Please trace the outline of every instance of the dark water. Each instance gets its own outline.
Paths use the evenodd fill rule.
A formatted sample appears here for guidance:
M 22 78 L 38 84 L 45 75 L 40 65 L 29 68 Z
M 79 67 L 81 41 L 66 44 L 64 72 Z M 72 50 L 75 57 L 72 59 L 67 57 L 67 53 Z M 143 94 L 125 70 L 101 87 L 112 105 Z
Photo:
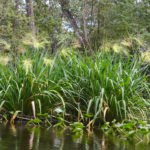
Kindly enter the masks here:
M 127 140 L 122 140 L 115 137 L 108 137 L 104 136 L 101 132 L 97 130 L 96 132 L 89 134 L 91 133 L 85 133 L 82 135 L 75 135 L 71 133 L 68 129 L 64 130 L 60 130 L 52 128 L 36 128 L 28 129 L 23 125 L 17 124 L 19 125 L 0 125 L 0 150 L 150 150 L 150 144 L 145 143 L 143 142 L 143 138 L 141 142 L 136 143 L 132 142 L 128 142 Z

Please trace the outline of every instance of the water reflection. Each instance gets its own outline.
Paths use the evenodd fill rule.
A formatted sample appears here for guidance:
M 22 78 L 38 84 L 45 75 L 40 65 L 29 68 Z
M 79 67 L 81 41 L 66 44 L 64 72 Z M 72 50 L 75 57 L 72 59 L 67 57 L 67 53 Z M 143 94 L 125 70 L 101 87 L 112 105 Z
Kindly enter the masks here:
M 32 128 L 27 128 L 27 129 L 29 133 L 29 149 L 32 150 L 33 149 L 38 150 L 39 145 L 40 141 L 41 128 L 39 127 L 36 127 Z
M 30 135 L 29 142 L 29 149 L 32 149 L 33 148 L 33 144 L 34 134 L 34 129 Z
M 16 128 L 14 124 L 10 124 L 10 129 L 13 136 L 17 136 L 17 133 Z
M 115 137 L 110 137 L 106 136 L 99 131 L 93 132 L 90 133 L 86 132 L 82 134 L 73 134 L 67 129 L 63 130 L 51 128 L 47 129 L 48 128 L 30 128 L 26 129 L 24 125 L 16 124 L 18 125 L 10 125 L 6 124 L 8 125 L 0 125 L 0 150 L 136 150 L 149 150 L 149 148 L 150 144 L 146 143 L 137 143 L 120 140 Z M 144 138 L 148 138 L 147 136 Z
M 102 139 L 101 145 L 102 149 L 102 150 L 106 150 L 107 149 L 106 146 L 105 136 L 103 134 Z
M 64 144 L 64 134 L 65 130 L 63 130 L 57 129 L 59 130 L 54 130 L 54 132 L 55 136 L 53 140 L 54 144 L 54 147 L 60 150 L 63 150 Z

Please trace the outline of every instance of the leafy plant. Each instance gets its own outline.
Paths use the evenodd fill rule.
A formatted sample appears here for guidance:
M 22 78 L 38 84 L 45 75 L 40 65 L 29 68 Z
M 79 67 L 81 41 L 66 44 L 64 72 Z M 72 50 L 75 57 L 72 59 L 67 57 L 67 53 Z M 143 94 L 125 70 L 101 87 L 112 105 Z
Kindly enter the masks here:
M 58 123 L 53 126 L 56 127 L 65 127 L 65 123 L 63 118 L 59 117 L 57 117 Z
M 27 127 L 31 125 L 37 126 L 38 125 L 39 127 L 41 120 L 37 118 L 36 119 L 32 119 L 28 121 L 26 125 Z
M 36 115 L 40 118 L 43 118 L 45 123 L 46 124 L 48 124 L 51 128 L 52 125 L 48 119 L 50 118 L 50 115 L 48 113 L 44 113 L 44 114 L 39 113 Z
M 110 123 L 108 122 L 101 126 L 101 128 L 104 132 L 106 134 L 112 134 L 116 136 L 118 136 L 122 138 L 132 139 L 134 138 L 138 141 L 142 141 L 142 136 L 148 135 L 150 132 L 150 126 L 147 122 L 135 120 L 130 121 L 120 123 L 115 121 L 114 121 Z
M 79 122 L 73 122 L 75 123 L 71 124 L 70 125 L 72 129 L 72 132 L 75 133 L 79 132 L 83 132 L 84 125 L 82 124 L 84 123 Z

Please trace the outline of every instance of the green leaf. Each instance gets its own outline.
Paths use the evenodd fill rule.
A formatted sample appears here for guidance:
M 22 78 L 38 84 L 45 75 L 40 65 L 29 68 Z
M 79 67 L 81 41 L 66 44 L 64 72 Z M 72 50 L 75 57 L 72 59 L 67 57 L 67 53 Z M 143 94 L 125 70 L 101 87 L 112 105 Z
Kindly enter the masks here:
M 83 132 L 83 129 L 81 128 L 75 128 L 75 130 L 74 128 L 72 132 L 76 133 L 77 132 Z
M 91 114 L 84 114 L 84 117 L 88 118 L 92 118 L 94 116 Z

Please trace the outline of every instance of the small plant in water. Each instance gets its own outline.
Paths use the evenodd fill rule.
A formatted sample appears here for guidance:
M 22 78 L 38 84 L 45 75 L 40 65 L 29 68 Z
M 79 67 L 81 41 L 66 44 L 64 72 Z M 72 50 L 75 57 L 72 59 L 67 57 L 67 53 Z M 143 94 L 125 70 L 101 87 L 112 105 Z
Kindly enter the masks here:
M 82 133 L 83 131 L 84 126 L 83 123 L 79 122 L 75 122 L 72 124 L 70 124 L 71 128 L 73 133 L 80 133 L 78 132 Z
M 37 118 L 36 119 L 32 119 L 27 122 L 26 126 L 29 127 L 30 125 L 39 126 L 41 122 L 41 120 Z
M 50 115 L 47 113 L 41 114 L 43 113 L 39 113 L 36 115 L 40 118 L 43 118 L 44 119 L 44 123 L 45 125 L 48 124 L 51 128 L 52 125 L 48 119 L 50 118 Z
M 57 117 L 58 123 L 53 126 L 56 127 L 65 127 L 66 126 L 64 122 L 65 120 L 61 117 Z
M 135 120 L 128 122 L 117 123 L 115 120 L 111 122 L 112 123 L 106 122 L 101 128 L 104 132 L 106 134 L 112 134 L 116 136 L 118 136 L 122 138 L 133 139 L 142 141 L 142 137 L 140 136 L 144 136 L 149 134 L 150 132 L 150 124 L 146 123 L 148 122 L 143 121 Z

